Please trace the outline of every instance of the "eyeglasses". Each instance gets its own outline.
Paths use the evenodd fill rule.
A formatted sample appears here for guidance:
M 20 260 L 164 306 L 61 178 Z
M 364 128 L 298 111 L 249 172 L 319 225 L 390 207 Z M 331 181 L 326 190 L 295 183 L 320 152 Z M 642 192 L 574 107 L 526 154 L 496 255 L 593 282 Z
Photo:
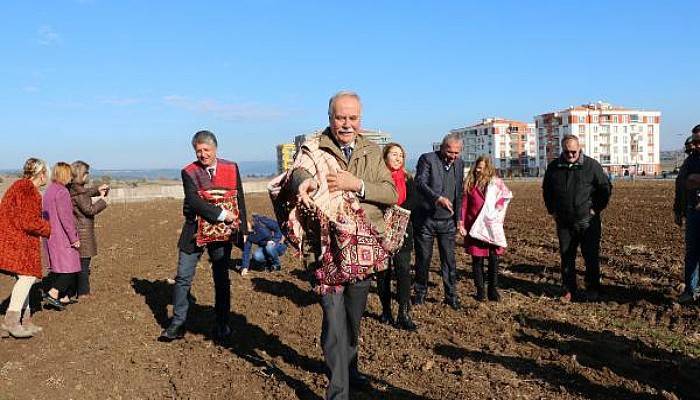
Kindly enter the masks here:
M 578 152 L 578 150 L 574 151 L 565 151 L 562 153 L 566 154 L 571 155 L 576 155 Z

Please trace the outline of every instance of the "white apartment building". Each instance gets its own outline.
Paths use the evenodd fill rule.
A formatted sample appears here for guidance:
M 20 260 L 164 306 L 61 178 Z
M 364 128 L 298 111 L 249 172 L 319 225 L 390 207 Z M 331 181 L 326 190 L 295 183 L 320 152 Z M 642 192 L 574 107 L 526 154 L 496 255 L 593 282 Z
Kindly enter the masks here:
M 542 114 L 535 117 L 535 124 L 538 140 L 538 164 L 541 173 L 545 170 L 548 163 L 560 155 L 560 142 L 562 137 L 568 134 L 573 134 L 579 137 L 582 149 L 585 154 L 599 161 L 606 171 L 622 175 L 626 171 L 632 174 L 654 174 L 660 172 L 660 112 L 624 108 L 601 102 L 597 102 L 569 108 L 561 111 Z
M 450 130 L 461 135 L 464 145 L 462 157 L 467 167 L 471 167 L 474 161 L 481 155 L 489 155 L 494 162 L 494 166 L 501 176 L 528 176 L 535 175 L 538 169 L 537 156 L 537 137 L 534 124 L 501 118 L 486 118 L 472 126 Z

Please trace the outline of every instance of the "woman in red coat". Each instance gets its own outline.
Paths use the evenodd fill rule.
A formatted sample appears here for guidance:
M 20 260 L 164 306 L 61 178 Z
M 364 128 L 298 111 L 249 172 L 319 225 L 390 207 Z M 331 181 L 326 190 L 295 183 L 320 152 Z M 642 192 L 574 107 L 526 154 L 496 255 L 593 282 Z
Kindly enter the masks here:
M 28 305 L 28 295 L 33 284 L 42 277 L 42 271 L 40 249 L 40 237 L 48 237 L 50 233 L 50 224 L 42 218 L 42 198 L 38 188 L 45 185 L 48 179 L 48 171 L 44 161 L 31 157 L 25 163 L 22 178 L 13 183 L 4 195 L 0 204 L 0 272 L 8 273 L 17 276 L 17 281 L 14 286 L 4 321 L 0 326 L 0 332 L 4 337 L 8 334 L 18 338 L 30 337 L 41 329 L 31 323 L 31 317 Z
M 506 249 L 471 237 L 469 233 L 475 221 L 484 207 L 487 199 L 487 188 L 496 189 L 489 184 L 493 181 L 499 184 L 498 186 L 504 186 L 500 180 L 495 175 L 495 170 L 490 156 L 480 156 L 475 162 L 466 179 L 464 186 L 463 204 L 461 209 L 463 225 L 460 230 L 464 238 L 464 244 L 467 254 L 472 255 L 474 280 L 476 288 L 476 299 L 484 302 L 484 261 L 488 258 L 488 299 L 494 301 L 500 301 L 500 296 L 497 289 L 498 285 L 497 281 L 499 257 L 504 254 Z M 498 199 L 495 208 L 502 208 L 505 199 Z

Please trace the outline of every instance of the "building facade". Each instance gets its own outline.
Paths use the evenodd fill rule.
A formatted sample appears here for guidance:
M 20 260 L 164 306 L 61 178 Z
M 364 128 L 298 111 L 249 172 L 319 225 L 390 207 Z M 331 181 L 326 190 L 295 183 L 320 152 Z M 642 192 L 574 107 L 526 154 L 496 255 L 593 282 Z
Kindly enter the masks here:
M 278 173 L 284 172 L 290 169 L 293 164 L 295 154 L 297 149 L 294 143 L 287 143 L 285 144 L 280 144 L 276 146 L 277 154 L 277 167 Z
M 582 150 L 587 155 L 599 161 L 605 170 L 614 174 L 652 175 L 660 172 L 660 123 L 661 113 L 657 111 L 649 111 L 619 107 L 603 102 L 597 102 L 539 115 L 534 118 L 538 141 L 538 167 L 542 173 L 549 162 L 558 157 L 561 151 L 560 141 L 566 134 L 573 134 L 579 137 Z
M 538 173 L 537 154 L 537 140 L 534 124 L 501 118 L 484 118 L 481 122 L 471 126 L 451 130 L 450 133 L 457 133 L 463 138 L 463 148 L 462 157 L 465 162 L 466 166 L 471 166 L 480 155 L 487 155 L 491 157 L 495 167 L 500 176 L 508 177 L 515 176 L 532 176 Z

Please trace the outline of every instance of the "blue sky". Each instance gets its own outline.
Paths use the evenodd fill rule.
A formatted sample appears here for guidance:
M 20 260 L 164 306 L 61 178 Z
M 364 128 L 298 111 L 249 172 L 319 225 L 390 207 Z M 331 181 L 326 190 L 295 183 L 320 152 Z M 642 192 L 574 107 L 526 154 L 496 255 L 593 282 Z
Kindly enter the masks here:
M 479 2 L 457 1 L 224 1 L 219 2 L 59 0 L 51 1 L 7 1 L 0 8 L 1 168 L 19 168 L 27 156 L 38 156 L 51 161 L 84 159 L 97 168 L 176 168 L 193 158 L 188 140 L 197 129 L 210 129 L 219 136 L 221 156 L 237 160 L 274 160 L 274 146 L 298 134 L 325 126 L 327 98 L 340 89 L 356 89 L 364 99 L 363 127 L 387 131 L 407 146 L 411 159 L 426 151 L 450 129 L 471 124 L 483 117 L 498 116 L 531 121 L 534 115 L 600 99 L 624 106 L 662 110 L 662 149 L 676 148 L 692 126 L 700 122 L 700 30 L 698 1 Z

